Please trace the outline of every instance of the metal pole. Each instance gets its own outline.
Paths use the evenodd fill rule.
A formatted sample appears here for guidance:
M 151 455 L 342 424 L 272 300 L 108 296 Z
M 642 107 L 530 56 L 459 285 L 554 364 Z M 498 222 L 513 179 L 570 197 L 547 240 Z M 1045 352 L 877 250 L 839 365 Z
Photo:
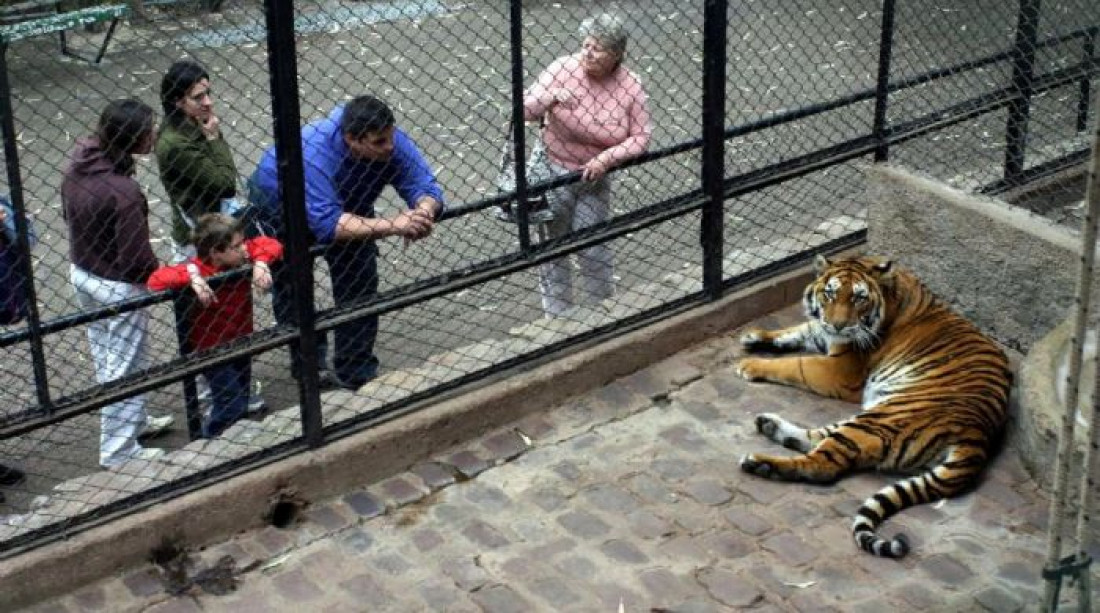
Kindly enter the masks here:
M 315 310 L 313 299 L 313 263 L 309 251 L 308 225 L 305 208 L 304 172 L 300 134 L 300 111 L 298 93 L 293 3 L 289 0 L 265 0 L 268 53 L 281 205 L 287 245 L 286 264 L 291 270 L 294 311 L 299 332 L 298 349 L 300 372 L 300 403 L 304 438 L 309 446 L 317 448 L 323 441 L 316 339 L 316 332 L 314 328 Z
M 892 44 L 894 32 L 895 0 L 884 0 L 881 26 L 878 69 L 873 126 L 873 132 L 879 145 L 875 152 L 874 158 L 875 162 L 882 162 L 887 160 L 889 147 L 886 141 L 886 117 L 889 94 L 889 82 L 892 54 Z
M 522 0 L 510 0 L 510 11 L 511 87 L 512 104 L 510 125 L 513 129 L 514 162 L 516 199 L 514 207 L 519 235 L 520 249 L 527 252 L 531 245 L 530 229 L 528 224 L 529 212 L 526 205 L 527 182 L 526 177 L 526 154 L 523 100 L 523 83 L 522 20 Z
M 704 10 L 703 41 L 703 78 L 702 123 L 703 136 L 701 170 L 702 190 L 709 200 L 702 210 L 700 236 L 703 255 L 703 289 L 708 298 L 713 300 L 721 297 L 723 272 L 724 197 L 724 165 L 725 143 L 724 136 L 726 93 L 727 0 L 706 0 Z
M 1054 487 L 1049 514 L 1048 545 L 1047 556 L 1043 574 L 1046 581 L 1044 596 L 1044 611 L 1056 611 L 1062 575 L 1060 560 L 1069 474 L 1075 439 L 1075 417 L 1078 401 L 1078 392 L 1087 317 L 1091 293 L 1097 234 L 1097 216 L 1100 211 L 1100 195 L 1096 184 L 1100 177 L 1100 126 L 1095 122 L 1091 164 L 1089 175 L 1086 215 L 1084 221 L 1081 260 L 1075 302 L 1075 316 L 1067 381 L 1067 391 L 1056 459 Z
M 1006 128 L 1006 147 L 1004 167 L 1004 181 L 1011 186 L 1017 185 L 1022 177 L 1027 143 L 1031 96 L 1033 92 L 1034 68 L 1040 7 L 1040 0 L 1020 0 L 1015 43 L 1013 51 L 1013 86 L 1020 94 L 1010 103 Z
M 196 307 L 196 299 L 190 294 L 188 289 L 173 298 L 173 308 L 179 353 L 184 356 L 189 355 L 194 349 L 190 343 L 191 320 L 189 316 Z M 197 392 L 196 378 L 192 375 L 187 377 L 182 380 L 189 439 L 193 441 L 201 437 L 202 431 L 201 425 L 202 419 L 202 413 Z
M 1084 132 L 1087 128 L 1087 121 L 1089 106 L 1091 95 L 1090 91 L 1091 83 L 1091 71 L 1081 78 L 1079 85 L 1079 95 L 1076 128 L 1078 132 Z M 1094 27 L 1089 29 L 1087 34 L 1084 40 L 1082 54 L 1082 63 L 1086 66 L 1090 66 L 1094 55 L 1097 35 L 1100 29 Z
M 1075 568 L 1082 569 L 1076 574 L 1078 589 L 1078 610 L 1083 611 L 1091 611 L 1091 597 L 1089 565 L 1091 561 L 1085 551 L 1085 544 L 1088 538 L 1091 508 L 1094 501 L 1097 475 L 1100 475 L 1100 428 L 1097 423 L 1100 418 L 1100 391 L 1093 389 L 1092 413 L 1088 418 L 1089 442 L 1085 449 L 1082 465 L 1083 469 L 1080 482 L 1076 536 L 1077 551 Z M 1100 213 L 1100 121 L 1096 121 L 1094 127 L 1092 151 L 1092 160 L 1086 192 L 1088 215 L 1087 219 L 1091 219 L 1092 233 L 1092 240 L 1085 238 L 1083 242 L 1083 250 L 1094 252 L 1097 232 L 1097 218 Z M 1097 359 L 1094 381 L 1100 381 L 1100 359 Z M 1086 301 L 1091 299 L 1090 293 L 1079 297 Z M 1088 273 L 1091 278 L 1093 271 L 1090 267 Z M 1100 105 L 1100 95 L 1096 101 Z
M 26 216 L 13 111 L 11 101 L 11 90 L 8 76 L 7 43 L 0 43 L 0 128 L 2 132 L 6 171 L 15 218 L 16 234 L 15 248 L 20 255 L 19 261 L 27 304 L 27 321 L 30 334 L 30 345 L 32 357 L 32 367 L 38 404 L 46 414 L 52 413 L 53 405 L 50 396 L 40 319 L 37 304 L 29 237 L 29 226 Z

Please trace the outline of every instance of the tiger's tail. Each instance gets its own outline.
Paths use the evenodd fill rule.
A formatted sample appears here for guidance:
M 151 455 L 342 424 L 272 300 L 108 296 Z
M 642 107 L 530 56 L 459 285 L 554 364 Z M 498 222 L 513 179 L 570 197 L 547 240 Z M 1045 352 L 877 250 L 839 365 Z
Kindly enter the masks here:
M 876 530 L 885 520 L 906 508 L 935 501 L 961 493 L 973 485 L 985 464 L 986 455 L 983 449 L 969 447 L 956 448 L 951 451 L 945 461 L 921 474 L 897 482 L 884 488 L 865 500 L 857 512 L 852 528 L 854 540 L 860 548 L 876 556 L 898 559 L 903 558 L 910 550 L 908 539 L 900 533 L 888 540 L 877 535 Z

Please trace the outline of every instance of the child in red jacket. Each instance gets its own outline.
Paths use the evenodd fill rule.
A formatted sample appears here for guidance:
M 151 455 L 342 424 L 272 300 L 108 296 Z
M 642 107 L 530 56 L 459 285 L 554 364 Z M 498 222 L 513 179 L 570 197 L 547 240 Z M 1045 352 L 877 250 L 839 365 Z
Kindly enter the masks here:
M 198 351 L 229 342 L 253 331 L 253 314 L 250 284 L 263 291 L 271 288 L 272 279 L 269 264 L 282 257 L 283 247 L 277 240 L 264 236 L 245 241 L 239 220 L 219 212 L 199 216 L 193 237 L 198 256 L 180 264 L 160 267 L 149 277 L 148 286 L 153 291 L 191 287 L 200 302 L 189 315 L 189 351 Z M 203 371 L 212 392 L 212 411 L 203 426 L 203 437 L 210 438 L 217 436 L 246 413 L 251 385 L 251 358 L 247 357 Z M 241 278 L 221 284 L 216 290 L 212 290 L 204 278 L 239 267 L 252 262 L 252 280 Z

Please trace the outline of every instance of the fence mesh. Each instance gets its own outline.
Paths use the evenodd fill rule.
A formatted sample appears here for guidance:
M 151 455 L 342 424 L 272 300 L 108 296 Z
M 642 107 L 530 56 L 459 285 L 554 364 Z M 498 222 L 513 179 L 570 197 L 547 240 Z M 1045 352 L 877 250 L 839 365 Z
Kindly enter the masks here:
M 376 273 L 370 269 L 367 241 L 341 241 L 327 249 L 334 218 L 266 233 L 283 241 L 295 231 L 318 245 L 311 255 L 316 326 L 346 330 L 343 341 L 330 336 L 321 378 L 322 426 L 336 428 L 597 332 L 703 295 L 700 216 L 704 9 L 703 2 L 524 3 L 520 27 L 523 88 L 530 89 L 549 67 L 583 66 L 581 57 L 610 58 L 613 81 L 562 73 L 549 89 L 592 88 L 571 95 L 608 106 L 578 108 L 549 90 L 551 133 L 577 143 L 551 145 L 551 158 L 571 169 L 632 135 L 649 134 L 635 110 L 643 101 L 651 119 L 646 160 L 612 172 L 604 185 L 572 178 L 549 194 L 560 215 L 554 224 L 530 227 L 530 245 L 484 201 L 498 197 L 501 151 L 512 139 L 512 11 L 508 3 L 417 0 L 385 2 L 295 1 L 297 91 L 272 92 L 264 5 L 250 0 L 145 2 L 129 5 L 99 63 L 60 54 L 57 30 L 11 41 L 5 54 L 15 132 L 4 135 L 17 152 L 18 186 L 9 172 L 3 190 L 18 193 L 38 238 L 30 254 L 38 327 L 23 319 L 0 328 L 5 360 L 0 368 L 0 417 L 9 429 L 0 444 L 0 463 L 26 471 L 26 481 L 3 490 L 0 549 L 151 495 L 169 495 L 181 478 L 254 460 L 280 445 L 305 446 L 290 344 L 267 341 L 295 325 L 276 313 L 264 271 L 250 272 L 244 254 L 268 264 L 282 288 L 293 275 L 270 242 L 256 241 L 256 215 L 270 189 L 250 190 L 249 180 L 274 142 L 273 97 L 297 96 L 302 122 L 330 130 L 329 149 L 306 143 L 306 206 L 322 210 L 324 186 L 339 196 L 324 210 L 370 212 L 399 230 L 412 223 L 407 203 L 432 190 L 388 188 L 358 210 L 349 203 L 375 181 L 401 183 L 378 168 L 416 169 L 408 160 L 370 163 L 370 129 L 348 140 L 324 118 L 359 95 L 371 94 L 384 101 L 405 133 L 434 176 L 405 179 L 440 186 L 448 211 L 424 239 L 379 238 Z M 1064 159 L 1086 148 L 1087 89 L 1096 85 L 1095 39 L 1100 7 L 1084 0 L 1044 3 L 1032 23 L 1015 2 L 899 2 L 893 17 L 884 123 L 875 123 L 883 33 L 882 2 L 842 1 L 731 3 L 726 26 L 724 187 L 723 274 L 727 281 L 854 236 L 864 228 L 864 169 L 890 139 L 889 158 L 966 190 L 1003 190 L 1073 163 Z M 217 303 L 199 305 L 187 266 L 160 274 L 166 293 L 141 298 L 149 269 L 119 277 L 112 266 L 168 265 L 178 260 L 182 228 L 173 236 L 173 212 L 181 206 L 193 222 L 231 198 L 250 207 L 239 237 L 231 231 L 201 256 L 200 277 L 240 267 L 228 280 L 210 280 Z M 126 97 L 147 105 L 155 114 L 158 151 L 144 154 L 140 143 L 88 142 L 109 103 Z M 64 29 L 66 47 L 94 59 L 112 25 L 105 13 L 91 24 Z M 1072 222 L 1080 197 L 1070 186 L 1030 201 L 1051 217 Z M 164 109 L 161 79 L 181 59 L 198 63 L 209 78 L 183 83 Z M 581 31 L 581 23 L 603 11 L 621 16 L 627 73 L 615 68 L 617 24 Z M 73 178 L 73 154 L 102 157 L 106 164 Z M 145 382 L 151 387 L 100 410 L 105 394 Z M 121 133 L 146 134 L 141 108 L 130 108 Z M 427 288 L 447 290 L 392 309 L 386 302 Z M 166 128 L 178 132 L 195 155 L 174 157 Z M 370 319 L 379 309 L 375 374 L 369 363 Z M 194 394 L 185 392 L 179 372 L 202 364 Z M 551 249 L 572 251 L 567 260 L 531 265 Z M 472 272 L 493 272 L 482 282 L 446 289 Z M 18 263 L 5 269 L 4 287 L 21 287 Z M 1022 155 L 1022 172 L 1006 178 L 1006 157 Z M 577 197 L 573 220 L 560 211 L 567 193 Z M 528 149 L 541 137 L 533 121 L 524 127 Z M 117 218 L 124 210 L 138 215 L 137 232 Z M 40 18 L 8 12 L 6 27 Z M 607 232 L 598 243 L 575 249 L 592 232 Z M 50 411 L 85 407 L 53 420 Z M 79 222 L 65 208 L 88 208 Z M 112 311 L 126 295 L 140 302 Z M 635 76 L 645 96 L 629 88 Z M 318 155 L 337 151 L 330 165 Z

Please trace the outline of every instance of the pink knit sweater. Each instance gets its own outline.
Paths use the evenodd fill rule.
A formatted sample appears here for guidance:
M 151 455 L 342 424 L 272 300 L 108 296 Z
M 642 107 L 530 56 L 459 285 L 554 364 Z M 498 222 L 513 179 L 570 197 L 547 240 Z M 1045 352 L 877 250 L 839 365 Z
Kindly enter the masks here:
M 649 145 L 652 129 L 645 91 L 636 75 L 622 66 L 606 78 L 596 81 L 588 77 L 581 66 L 579 53 L 557 59 L 541 73 L 524 97 L 525 120 L 532 121 L 546 114 L 546 124 L 543 137 L 550 160 L 574 171 L 598 156 L 609 168 L 642 153 Z M 553 91 L 564 88 L 572 92 L 573 99 L 568 103 L 555 103 Z

